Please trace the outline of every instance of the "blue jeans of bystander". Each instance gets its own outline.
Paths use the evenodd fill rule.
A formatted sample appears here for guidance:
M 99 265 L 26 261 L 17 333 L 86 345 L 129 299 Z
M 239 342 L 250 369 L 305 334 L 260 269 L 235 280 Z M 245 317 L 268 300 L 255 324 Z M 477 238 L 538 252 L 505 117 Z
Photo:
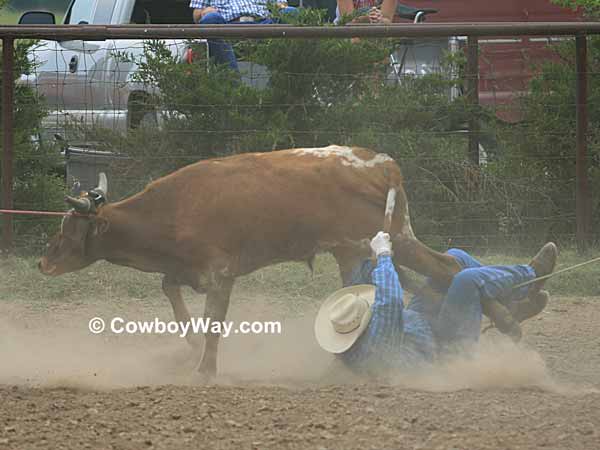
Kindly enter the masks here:
M 217 64 L 224 64 L 234 71 L 239 71 L 237 60 L 232 45 L 222 39 L 208 39 L 209 54 Z M 269 18 L 262 19 L 251 22 L 226 22 L 222 15 L 216 12 L 205 14 L 199 22 L 200 25 L 229 24 L 235 24 L 246 25 L 250 24 L 265 25 L 276 23 L 273 19 Z M 280 10 L 284 14 L 297 14 L 298 10 L 292 7 L 287 7 Z

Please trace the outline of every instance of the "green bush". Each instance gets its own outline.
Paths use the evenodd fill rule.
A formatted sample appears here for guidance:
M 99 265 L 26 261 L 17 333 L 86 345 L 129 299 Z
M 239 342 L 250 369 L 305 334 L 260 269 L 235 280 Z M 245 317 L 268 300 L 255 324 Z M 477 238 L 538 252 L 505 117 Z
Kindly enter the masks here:
M 59 153 L 54 146 L 39 142 L 40 123 L 46 112 L 42 101 L 32 88 L 17 84 L 14 96 L 14 143 L 13 188 L 15 209 L 42 210 L 64 210 L 63 198 L 65 189 Z M 45 236 L 54 232 L 58 226 L 58 220 L 40 220 L 32 217 L 16 216 L 14 221 L 18 244 L 25 246 L 45 240 Z M 14 80 L 18 79 L 20 75 L 31 69 L 26 53 L 35 42 L 23 40 L 15 41 L 15 65 Z M 3 142 L 0 138 L 0 147 Z
M 499 176 L 509 176 L 524 186 L 540 192 L 548 200 L 542 205 L 532 201 L 529 207 L 540 220 L 541 229 L 545 231 L 545 238 L 563 241 L 571 239 L 575 229 L 576 98 L 575 44 L 573 40 L 562 42 L 556 49 L 560 57 L 556 62 L 547 62 L 538 67 L 538 75 L 530 82 L 529 93 L 520 100 L 524 119 L 518 124 L 497 128 L 497 138 L 502 151 L 501 157 L 492 162 L 490 169 Z M 597 74 L 600 67 L 600 38 L 588 37 L 588 144 L 588 176 L 590 180 L 593 214 L 593 230 L 597 230 L 600 223 L 600 208 L 596 200 L 600 191 L 600 80 Z

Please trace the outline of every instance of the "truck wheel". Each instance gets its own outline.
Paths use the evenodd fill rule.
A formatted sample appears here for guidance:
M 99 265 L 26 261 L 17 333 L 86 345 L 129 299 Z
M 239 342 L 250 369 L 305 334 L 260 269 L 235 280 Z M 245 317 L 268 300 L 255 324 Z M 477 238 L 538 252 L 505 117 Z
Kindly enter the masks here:
M 128 128 L 131 129 L 156 127 L 158 122 L 155 108 L 151 104 L 149 95 L 145 94 L 137 94 L 139 95 L 132 94 L 129 104 L 128 111 Z
M 138 128 L 156 128 L 158 124 L 157 116 L 155 111 L 150 111 L 152 112 L 146 112 L 141 119 L 138 125 Z

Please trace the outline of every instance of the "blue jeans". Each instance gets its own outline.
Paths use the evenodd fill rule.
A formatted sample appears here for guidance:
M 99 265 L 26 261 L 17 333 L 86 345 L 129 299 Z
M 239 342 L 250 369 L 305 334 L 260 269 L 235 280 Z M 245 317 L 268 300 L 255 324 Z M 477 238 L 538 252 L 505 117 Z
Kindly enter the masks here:
M 228 65 L 230 69 L 239 72 L 237 61 L 233 48 L 231 44 L 221 39 L 208 39 L 209 55 L 214 59 L 215 63 Z M 226 24 L 228 23 L 219 12 L 213 12 L 205 15 L 202 18 L 198 23 L 201 25 Z M 266 25 L 276 23 L 272 18 L 266 18 L 260 21 L 239 23 L 237 22 L 229 22 L 229 24 L 251 25 L 254 24 Z M 292 7 L 286 7 L 281 10 L 282 13 L 287 14 L 297 14 L 297 9 Z
M 480 335 L 482 312 L 481 300 L 488 299 L 497 300 L 504 304 L 524 299 L 528 292 L 528 286 L 515 290 L 512 286 L 535 278 L 535 272 L 531 266 L 527 265 L 495 266 L 484 266 L 474 258 L 462 250 L 453 249 L 447 252 L 455 257 L 464 269 L 454 276 L 442 303 L 437 319 L 434 324 L 437 339 L 441 347 L 468 346 L 476 343 Z

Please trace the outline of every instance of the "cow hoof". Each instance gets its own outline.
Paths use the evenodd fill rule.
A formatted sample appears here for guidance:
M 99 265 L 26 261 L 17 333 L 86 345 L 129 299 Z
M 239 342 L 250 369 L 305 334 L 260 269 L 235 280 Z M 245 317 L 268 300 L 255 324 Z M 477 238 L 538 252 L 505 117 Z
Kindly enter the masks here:
M 194 370 L 190 377 L 190 385 L 208 385 L 216 383 L 216 375 L 211 375 L 201 372 Z
M 197 367 L 193 375 L 194 380 L 199 384 L 209 384 L 214 382 L 216 378 L 216 364 L 210 364 L 206 362 L 206 359 L 203 359 Z
M 187 342 L 191 348 L 195 349 L 193 350 L 199 350 L 201 354 L 204 348 L 205 340 L 202 334 L 194 334 L 192 335 L 187 335 L 186 338 Z
M 199 368 L 201 364 L 204 352 L 202 348 L 192 348 L 191 351 L 191 355 L 189 355 L 189 360 L 191 361 L 191 365 L 195 368 L 193 369 L 199 370 Z

